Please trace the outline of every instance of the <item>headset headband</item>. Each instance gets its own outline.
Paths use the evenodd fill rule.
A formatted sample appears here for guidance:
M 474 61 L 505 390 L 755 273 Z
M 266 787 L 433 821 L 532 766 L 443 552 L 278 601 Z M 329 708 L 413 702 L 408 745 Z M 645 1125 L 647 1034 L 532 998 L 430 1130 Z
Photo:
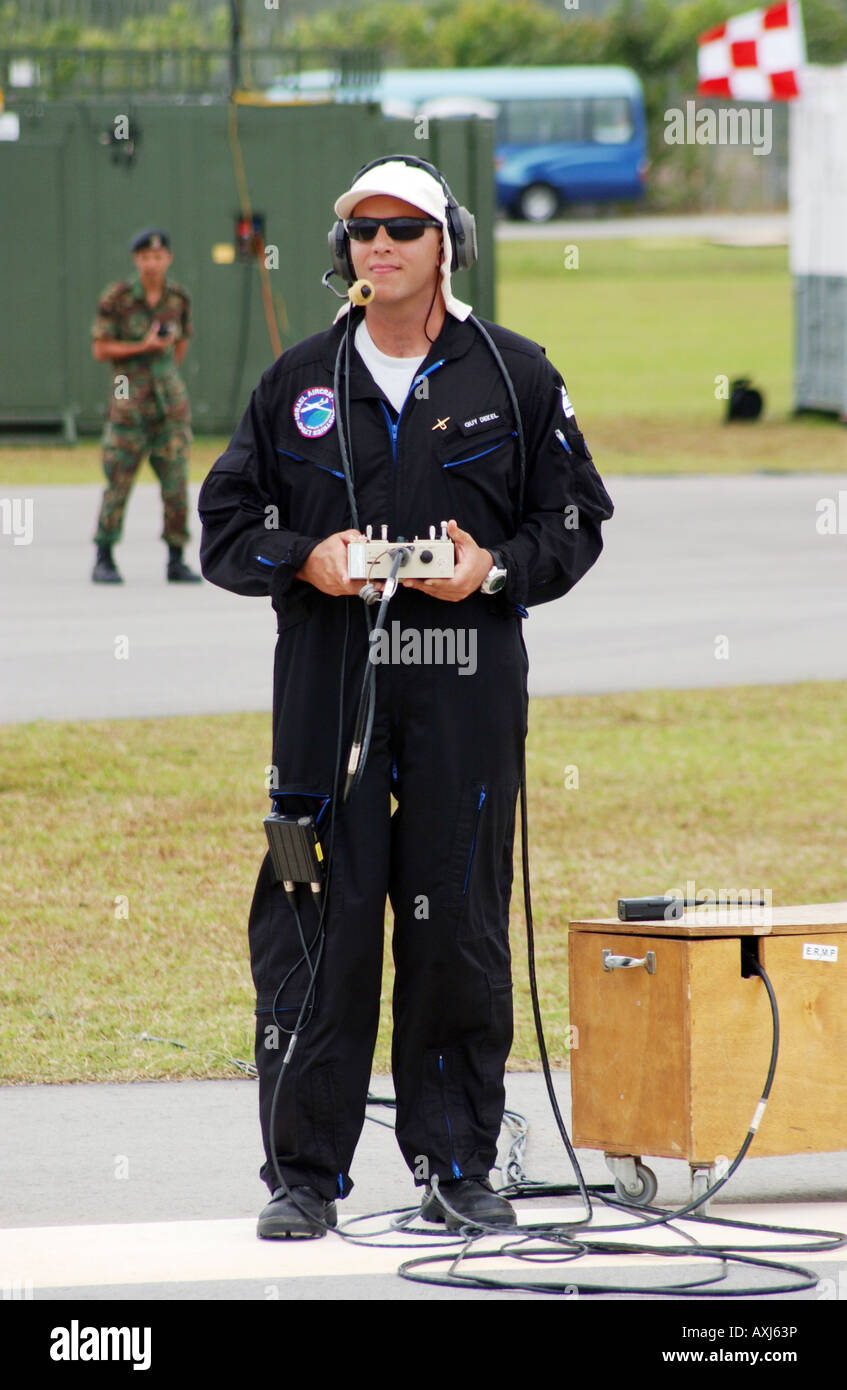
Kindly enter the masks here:
M 422 169 L 441 184 L 446 196 L 448 203 L 456 201 L 443 175 L 433 164 L 415 156 L 400 154 L 387 155 L 369 162 L 360 168 L 352 180 L 354 184 L 366 173 L 372 169 L 386 163 L 400 162 L 410 167 Z

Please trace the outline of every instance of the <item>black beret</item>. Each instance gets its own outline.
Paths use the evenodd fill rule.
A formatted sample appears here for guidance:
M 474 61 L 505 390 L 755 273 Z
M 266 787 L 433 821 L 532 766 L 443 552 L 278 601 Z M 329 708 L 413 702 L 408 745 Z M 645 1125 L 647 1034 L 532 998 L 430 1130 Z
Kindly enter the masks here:
M 131 253 L 135 253 L 144 249 L 161 247 L 169 249 L 170 245 L 169 238 L 166 232 L 159 228 L 147 228 L 135 234 L 130 241 L 129 248 Z

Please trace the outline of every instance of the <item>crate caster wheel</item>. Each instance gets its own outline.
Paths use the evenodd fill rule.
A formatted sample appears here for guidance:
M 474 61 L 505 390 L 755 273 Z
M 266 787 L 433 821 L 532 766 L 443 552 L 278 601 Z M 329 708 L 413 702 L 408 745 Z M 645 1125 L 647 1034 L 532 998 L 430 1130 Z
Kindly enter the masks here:
M 613 1176 L 616 1195 L 621 1200 L 629 1204 L 639 1206 L 649 1206 L 656 1196 L 658 1184 L 654 1172 L 641 1162 L 640 1158 L 615 1156 L 606 1154 L 605 1160 Z
M 635 1185 L 628 1185 L 619 1179 L 615 1179 L 615 1190 L 620 1199 L 633 1205 L 644 1206 L 650 1206 L 656 1197 L 658 1184 L 653 1170 L 639 1162 L 635 1167 L 636 1175 Z

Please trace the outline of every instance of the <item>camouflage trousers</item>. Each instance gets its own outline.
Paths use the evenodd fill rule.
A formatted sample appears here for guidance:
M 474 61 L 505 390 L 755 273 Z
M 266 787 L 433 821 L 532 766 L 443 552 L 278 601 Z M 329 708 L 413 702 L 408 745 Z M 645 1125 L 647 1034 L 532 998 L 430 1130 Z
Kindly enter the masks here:
M 188 499 L 187 495 L 188 459 L 192 434 L 189 424 L 160 418 L 154 421 L 130 425 L 107 423 L 103 438 L 103 469 L 108 483 L 103 496 L 95 538 L 96 544 L 115 544 L 121 537 L 126 504 L 138 470 L 148 451 L 151 465 L 159 480 L 164 512 L 162 539 L 172 546 L 183 547 L 189 540 L 187 525 Z

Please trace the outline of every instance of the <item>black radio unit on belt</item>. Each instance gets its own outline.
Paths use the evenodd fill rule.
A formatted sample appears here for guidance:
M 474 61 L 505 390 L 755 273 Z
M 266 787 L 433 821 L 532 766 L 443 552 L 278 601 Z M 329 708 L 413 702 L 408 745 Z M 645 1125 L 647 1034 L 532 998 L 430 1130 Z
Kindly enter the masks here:
M 278 881 L 282 882 L 287 892 L 293 891 L 296 883 L 308 883 L 314 895 L 320 894 L 323 876 L 323 853 L 317 837 L 314 818 L 310 816 L 283 815 L 274 811 L 264 818 L 264 822 L 272 864 Z

